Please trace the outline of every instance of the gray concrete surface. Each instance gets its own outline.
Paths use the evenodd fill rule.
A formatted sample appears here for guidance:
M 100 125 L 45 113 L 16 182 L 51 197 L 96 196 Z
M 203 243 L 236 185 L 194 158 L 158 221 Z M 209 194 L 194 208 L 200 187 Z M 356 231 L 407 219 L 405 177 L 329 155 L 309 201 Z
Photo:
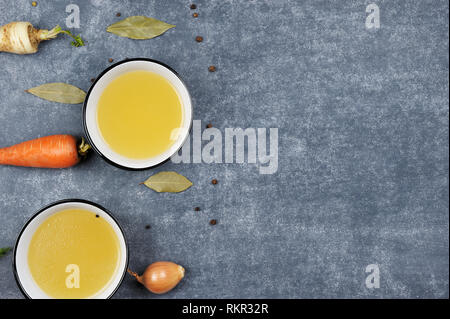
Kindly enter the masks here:
M 66 37 L 42 44 L 36 55 L 22 56 L 0 53 L 0 147 L 41 136 L 60 133 L 82 136 L 81 105 L 65 105 L 45 101 L 25 93 L 24 89 L 48 82 L 69 82 L 87 91 L 91 80 L 109 65 L 108 58 L 147 57 L 163 61 L 176 69 L 187 83 L 193 98 L 195 119 L 210 122 L 222 131 L 228 127 L 279 128 L 279 169 L 274 175 L 260 175 L 255 164 L 166 164 L 151 171 L 131 172 L 112 167 L 95 155 L 77 167 L 61 170 L 0 167 L 0 246 L 12 246 L 23 224 L 40 207 L 56 200 L 75 197 L 95 201 L 113 211 L 126 231 L 130 248 L 130 267 L 139 272 L 155 260 L 172 260 L 187 267 L 186 277 L 176 289 L 161 297 L 170 298 L 440 298 L 449 296 L 448 134 L 449 114 L 448 1 L 387 1 L 312 1 L 281 0 L 277 1 L 197 0 L 199 18 L 193 19 L 188 0 L 158 1 L 90 0 L 39 1 L 36 8 L 27 0 L 8 1 L 0 0 L 0 24 L 22 19 L 43 28 L 66 23 L 65 7 L 70 3 L 78 4 L 81 10 L 81 28 L 77 31 L 88 41 L 84 48 L 72 48 Z M 116 11 L 124 16 L 144 14 L 178 26 L 160 37 L 143 42 L 117 37 L 104 31 L 108 25 L 118 20 Z M 163 170 L 175 170 L 191 179 L 196 185 L 182 194 L 158 194 L 138 184 L 152 174 Z M 22 298 L 12 275 L 11 255 L 0 258 L 0 298 Z M 157 298 L 127 276 L 114 298 Z M 380 7 L 381 29 L 367 31 L 365 7 L 372 2 Z M 367 289 L 365 267 L 376 263 L 380 270 L 380 289 Z M 207 66 L 217 65 L 217 73 L 208 73 Z M 206 39 L 200 44 L 193 40 L 198 34 Z M 208 225 L 211 218 L 219 220 L 216 226 Z M 217 186 L 210 185 L 211 178 L 220 180 Z M 201 206 L 201 212 L 194 212 L 194 206 Z

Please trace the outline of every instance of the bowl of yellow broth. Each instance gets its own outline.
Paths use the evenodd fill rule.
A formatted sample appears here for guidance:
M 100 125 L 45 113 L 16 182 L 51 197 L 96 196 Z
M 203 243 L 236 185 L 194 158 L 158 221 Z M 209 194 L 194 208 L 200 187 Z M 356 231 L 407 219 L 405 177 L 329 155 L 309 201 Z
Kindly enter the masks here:
M 75 199 L 68 199 L 53 203 L 41 209 L 26 223 L 18 237 L 15 246 L 13 264 L 15 277 L 20 289 L 26 297 L 34 299 L 103 299 L 110 298 L 120 286 L 128 266 L 128 250 L 124 234 L 118 223 L 106 209 L 99 205 L 85 200 Z
M 148 169 L 160 164 L 168 159 L 180 149 L 188 136 L 192 121 L 192 103 L 187 87 L 176 72 L 168 66 L 158 61 L 141 58 L 123 60 L 108 68 L 99 75 L 88 92 L 83 106 L 83 122 L 86 135 L 92 147 L 99 155 L 110 163 L 121 168 L 136 170 Z

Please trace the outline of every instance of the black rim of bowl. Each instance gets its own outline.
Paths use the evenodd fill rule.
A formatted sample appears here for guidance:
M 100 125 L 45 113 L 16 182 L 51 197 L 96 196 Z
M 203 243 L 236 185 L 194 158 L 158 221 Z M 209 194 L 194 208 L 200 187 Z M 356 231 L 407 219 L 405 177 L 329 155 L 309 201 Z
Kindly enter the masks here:
M 110 211 L 98 204 L 87 200 L 81 199 L 64 199 L 52 203 L 40 209 L 31 217 L 28 220 L 22 228 L 19 234 L 15 243 L 13 257 L 13 269 L 15 280 L 21 292 L 25 297 L 29 299 L 34 299 L 29 296 L 24 287 L 23 287 L 18 274 L 16 261 L 16 257 L 18 245 L 23 233 L 30 223 L 39 215 L 43 212 L 52 207 L 60 204 L 67 203 L 82 203 L 94 206 L 105 212 L 115 222 L 119 229 L 124 239 L 126 259 L 125 262 L 125 267 L 120 279 L 117 285 L 112 292 L 106 299 L 110 299 L 118 290 L 122 283 L 128 268 L 129 260 L 129 250 L 127 240 L 124 232 L 120 224 Z
M 145 170 L 157 167 L 163 164 L 167 161 L 182 148 L 182 147 L 189 135 L 187 134 L 179 148 L 175 151 L 166 159 L 157 164 L 145 167 L 139 168 L 130 167 L 122 165 L 114 161 L 103 154 L 97 147 L 90 136 L 86 121 L 86 111 L 90 95 L 93 89 L 99 80 L 109 71 L 119 65 L 130 62 L 137 61 L 145 61 L 155 63 L 160 65 L 166 68 L 170 71 L 175 75 L 176 75 L 186 89 L 189 99 L 191 106 L 191 118 L 188 129 L 188 132 L 190 132 L 192 125 L 192 120 L 193 110 L 192 101 L 187 85 L 176 71 L 166 64 L 156 60 L 147 58 L 133 58 L 120 61 L 110 66 L 100 73 L 91 86 L 86 96 L 83 106 L 83 112 L 82 116 L 83 120 L 83 126 L 87 140 L 90 145 L 98 155 L 102 158 L 108 163 L 116 167 L 127 170 L 138 171 Z

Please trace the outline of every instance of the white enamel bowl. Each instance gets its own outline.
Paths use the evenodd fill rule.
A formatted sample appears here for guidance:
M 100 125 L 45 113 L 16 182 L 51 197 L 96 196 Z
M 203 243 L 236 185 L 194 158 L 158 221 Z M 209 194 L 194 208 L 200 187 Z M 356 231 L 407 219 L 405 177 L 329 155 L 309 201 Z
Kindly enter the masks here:
M 120 285 L 127 270 L 128 264 L 128 248 L 124 234 L 118 223 L 111 214 L 106 209 L 99 205 L 85 200 L 77 199 L 66 199 L 51 204 L 41 209 L 33 216 L 29 220 L 25 225 L 19 235 L 15 245 L 13 263 L 14 272 L 17 283 L 23 294 L 27 297 L 33 299 L 50 299 L 50 297 L 37 285 L 32 276 L 28 264 L 28 251 L 31 239 L 37 229 L 47 218 L 56 213 L 66 209 L 82 209 L 90 211 L 98 215 L 109 223 L 117 236 L 119 243 L 119 266 L 109 283 L 100 291 L 96 294 L 90 297 L 94 299 L 106 299 L 111 297 L 116 291 Z
M 84 104 L 83 111 L 83 123 L 86 136 L 90 144 L 97 153 L 109 163 L 121 168 L 135 170 L 139 170 L 151 168 L 164 162 L 168 159 L 180 149 L 188 136 L 192 121 L 192 102 L 187 87 L 176 72 L 168 66 L 158 61 L 142 58 L 123 60 L 115 64 L 108 68 L 99 75 L 87 94 Z M 148 71 L 156 73 L 162 76 L 169 81 L 178 93 L 182 102 L 183 112 L 183 122 L 182 126 L 177 133 L 177 138 L 170 148 L 157 156 L 145 159 L 130 159 L 119 154 L 110 148 L 103 138 L 100 132 L 97 121 L 97 112 L 98 102 L 104 90 L 110 82 L 119 76 L 130 71 Z

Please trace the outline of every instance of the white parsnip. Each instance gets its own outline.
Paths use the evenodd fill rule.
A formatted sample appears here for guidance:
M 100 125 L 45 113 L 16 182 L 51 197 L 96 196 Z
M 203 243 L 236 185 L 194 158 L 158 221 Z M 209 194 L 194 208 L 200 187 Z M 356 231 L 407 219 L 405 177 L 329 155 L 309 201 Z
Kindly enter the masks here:
M 32 54 L 38 52 L 38 47 L 41 41 L 49 40 L 55 38 L 60 33 L 64 33 L 70 36 L 75 40 L 72 43 L 73 46 L 82 46 L 84 44 L 80 36 L 74 36 L 68 31 L 63 31 L 59 25 L 50 30 L 43 29 L 39 30 L 34 28 L 30 22 L 12 22 L 0 27 L 0 52 L 6 52 L 18 54 Z

